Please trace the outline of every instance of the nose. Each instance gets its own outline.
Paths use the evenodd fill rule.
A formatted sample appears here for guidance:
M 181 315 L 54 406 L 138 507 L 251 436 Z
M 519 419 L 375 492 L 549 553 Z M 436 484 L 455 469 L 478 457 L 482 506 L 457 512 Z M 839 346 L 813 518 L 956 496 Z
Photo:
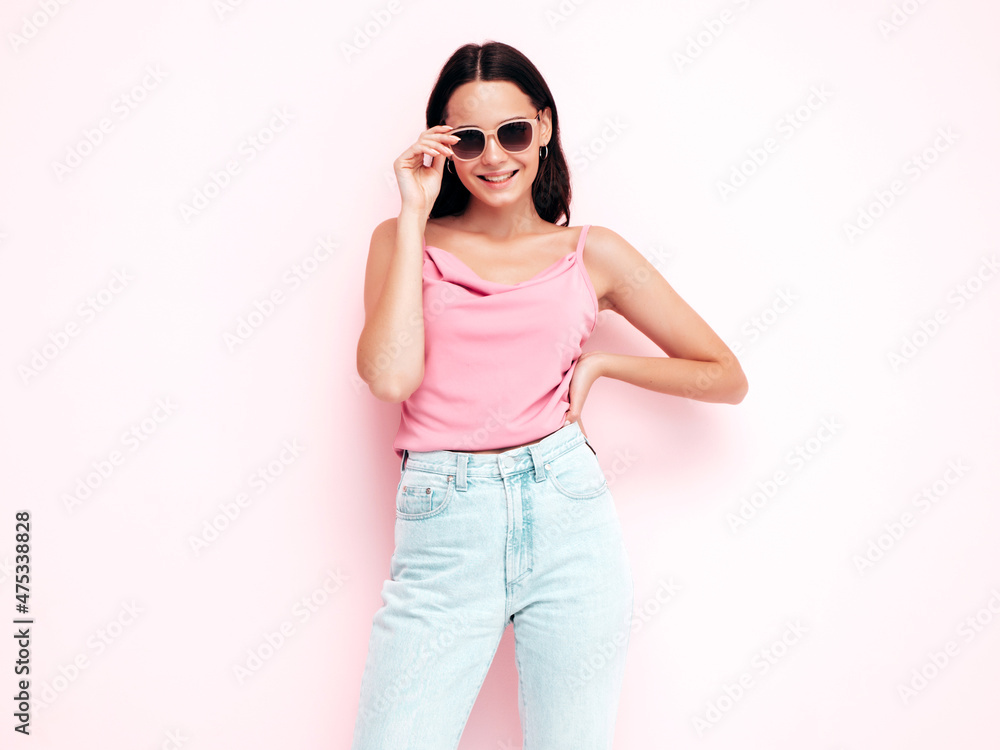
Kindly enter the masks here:
M 484 151 L 481 157 L 483 163 L 489 165 L 496 164 L 503 161 L 506 157 L 506 153 L 500 146 L 496 138 L 496 134 L 492 134 L 487 138 Z

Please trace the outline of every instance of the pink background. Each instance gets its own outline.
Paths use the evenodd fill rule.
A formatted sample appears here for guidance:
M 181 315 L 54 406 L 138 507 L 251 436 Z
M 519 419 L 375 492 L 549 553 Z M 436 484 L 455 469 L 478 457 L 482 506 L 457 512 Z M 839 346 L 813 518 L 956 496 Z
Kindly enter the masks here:
M 555 95 L 574 188 L 571 223 L 609 226 L 637 247 L 735 350 L 750 380 L 750 393 L 740 406 L 703 404 L 600 379 L 587 400 L 583 420 L 612 486 L 633 565 L 637 608 L 617 729 L 616 748 L 991 748 L 999 746 L 1000 580 L 998 533 L 998 255 L 999 9 L 982 2 L 527 3 L 240 3 L 32 2 L 13 0 L 3 8 L 0 266 L 4 355 L 0 590 L 5 616 L 14 616 L 14 510 L 31 510 L 32 714 L 31 748 L 348 748 L 372 619 L 390 566 L 398 461 L 391 449 L 400 407 L 375 400 L 354 369 L 370 232 L 400 208 L 391 163 L 422 131 L 425 102 L 442 64 L 460 44 L 496 39 L 514 45 L 538 66 Z M 462 739 L 463 750 L 520 748 L 512 630 L 508 628 Z M 615 313 L 603 311 L 587 348 L 656 356 L 660 350 Z M 285 297 L 239 347 L 225 339 L 275 289 Z M 102 461 L 109 476 L 72 509 L 64 499 Z M 0 646 L 3 695 L 14 696 L 14 642 Z M 191 545 L 226 507 L 234 518 L 201 551 Z M 192 218 L 181 207 L 206 188 L 212 197 Z M 270 657 L 241 680 L 251 651 Z M 3 733 L 11 737 L 13 700 L 7 699 Z M 737 529 L 729 519 L 754 499 Z M 856 234 L 860 211 L 873 218 Z

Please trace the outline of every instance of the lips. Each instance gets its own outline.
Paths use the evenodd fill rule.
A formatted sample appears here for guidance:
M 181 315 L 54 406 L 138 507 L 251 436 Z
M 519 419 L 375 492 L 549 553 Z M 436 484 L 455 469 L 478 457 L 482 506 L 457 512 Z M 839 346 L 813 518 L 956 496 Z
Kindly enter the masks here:
M 511 170 L 511 171 L 494 175 L 477 175 L 478 178 L 486 182 L 496 184 L 500 183 L 501 184 L 514 176 L 518 170 Z M 501 180 L 494 179 L 503 176 L 506 176 L 506 179 Z M 487 178 L 494 178 L 492 180 Z

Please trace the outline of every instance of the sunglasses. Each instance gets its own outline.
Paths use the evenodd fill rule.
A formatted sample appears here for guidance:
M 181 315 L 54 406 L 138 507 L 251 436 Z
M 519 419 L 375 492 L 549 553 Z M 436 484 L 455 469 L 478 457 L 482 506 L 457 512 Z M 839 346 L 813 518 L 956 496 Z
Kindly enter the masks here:
M 540 121 L 540 110 L 534 118 L 527 118 L 509 121 L 495 129 L 487 131 L 477 127 L 467 127 L 452 131 L 448 134 L 457 136 L 460 140 L 450 145 L 456 160 L 469 161 L 478 158 L 484 152 L 488 136 L 494 135 L 501 148 L 508 153 L 520 153 L 529 148 L 533 141 L 536 121 Z

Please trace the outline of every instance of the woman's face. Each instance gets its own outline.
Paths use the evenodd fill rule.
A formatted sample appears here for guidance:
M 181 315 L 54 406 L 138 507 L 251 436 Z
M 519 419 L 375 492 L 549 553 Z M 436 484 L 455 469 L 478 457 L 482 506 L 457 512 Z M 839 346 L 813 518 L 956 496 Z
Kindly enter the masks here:
M 540 117 L 535 123 L 531 146 L 518 153 L 508 153 L 498 144 L 495 134 L 487 138 L 485 149 L 479 157 L 468 161 L 452 160 L 456 174 L 475 199 L 492 206 L 512 205 L 522 201 L 531 201 L 531 187 L 538 171 L 540 148 L 548 143 L 550 131 L 550 112 L 548 107 L 539 113 L 533 106 L 530 99 L 514 84 L 508 81 L 472 81 L 457 88 L 453 93 L 445 110 L 445 124 L 456 130 L 470 125 L 488 131 L 498 128 L 505 120 Z M 482 176 L 504 174 L 514 171 L 514 176 L 504 184 L 487 183 Z

